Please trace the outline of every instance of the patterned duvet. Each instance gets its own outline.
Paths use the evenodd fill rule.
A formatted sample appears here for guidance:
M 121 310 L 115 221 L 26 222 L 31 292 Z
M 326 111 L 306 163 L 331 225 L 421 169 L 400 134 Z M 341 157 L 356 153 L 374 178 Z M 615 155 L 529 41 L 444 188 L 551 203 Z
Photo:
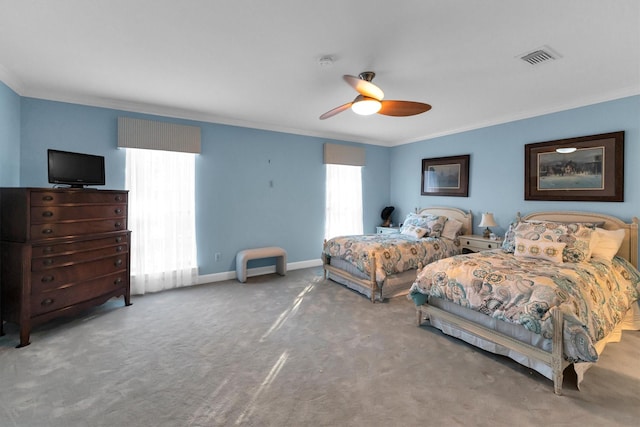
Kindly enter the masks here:
M 323 252 L 326 256 L 340 258 L 354 265 L 358 270 L 371 277 L 371 269 L 370 256 L 375 256 L 376 270 L 375 275 L 377 283 L 381 285 L 387 276 L 418 268 L 419 264 L 425 265 L 436 260 L 455 255 L 460 253 L 459 242 L 444 238 L 417 238 L 397 233 L 387 234 L 363 235 L 337 237 L 329 240 L 324 245 Z
M 419 274 L 409 292 L 418 305 L 422 295 L 435 296 L 483 313 L 494 318 L 523 326 L 528 330 L 550 339 L 552 335 L 552 323 L 548 310 L 554 306 L 559 306 L 565 318 L 564 332 L 565 356 L 570 362 L 595 362 L 599 357 L 593 345 L 611 332 L 638 298 L 640 290 L 640 274 L 628 261 L 617 257 L 610 263 L 593 259 L 589 262 L 573 263 L 569 262 L 557 264 L 546 260 L 520 258 L 499 249 L 479 253 L 455 256 L 426 266 Z

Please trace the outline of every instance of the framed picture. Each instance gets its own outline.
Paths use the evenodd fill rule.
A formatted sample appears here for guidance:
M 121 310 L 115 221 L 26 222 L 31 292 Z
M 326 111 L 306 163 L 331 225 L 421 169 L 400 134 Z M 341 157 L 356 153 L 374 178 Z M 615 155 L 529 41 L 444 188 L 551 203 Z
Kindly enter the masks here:
M 530 144 L 525 144 L 525 200 L 623 202 L 624 160 L 624 131 Z
M 421 195 L 468 197 L 469 175 L 469 163 L 470 155 L 457 156 L 425 159 L 422 160 Z

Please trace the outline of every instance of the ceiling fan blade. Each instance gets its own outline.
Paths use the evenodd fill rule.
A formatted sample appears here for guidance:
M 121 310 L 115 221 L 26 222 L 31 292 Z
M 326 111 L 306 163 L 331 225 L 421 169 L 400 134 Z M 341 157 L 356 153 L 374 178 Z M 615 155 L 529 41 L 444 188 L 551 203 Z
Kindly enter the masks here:
M 362 79 L 351 75 L 344 75 L 343 77 L 346 82 L 350 85 L 358 92 L 362 95 L 380 100 L 384 99 L 384 94 L 382 90 L 371 82 Z
M 319 117 L 321 121 L 322 120 L 329 118 L 341 112 L 350 108 L 353 103 L 354 102 L 350 102 L 335 108 L 323 114 Z
M 429 111 L 432 107 L 428 104 L 417 102 L 393 100 L 383 100 L 381 109 L 377 112 L 380 114 L 390 116 L 410 116 L 420 114 L 424 112 Z

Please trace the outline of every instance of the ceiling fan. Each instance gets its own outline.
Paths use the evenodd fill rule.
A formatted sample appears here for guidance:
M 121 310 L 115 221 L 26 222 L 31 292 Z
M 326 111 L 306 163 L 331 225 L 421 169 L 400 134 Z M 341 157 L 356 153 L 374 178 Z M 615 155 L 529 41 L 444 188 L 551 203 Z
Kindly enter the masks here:
M 356 90 L 359 94 L 353 101 L 335 108 L 321 115 L 319 119 L 324 120 L 350 108 L 356 113 L 362 115 L 370 115 L 376 113 L 389 116 L 410 116 L 419 114 L 427 111 L 431 109 L 431 105 L 419 102 L 395 100 L 383 100 L 384 96 L 383 91 L 371 82 L 375 75 L 372 71 L 361 72 L 358 77 L 350 75 L 343 75 L 344 80 Z

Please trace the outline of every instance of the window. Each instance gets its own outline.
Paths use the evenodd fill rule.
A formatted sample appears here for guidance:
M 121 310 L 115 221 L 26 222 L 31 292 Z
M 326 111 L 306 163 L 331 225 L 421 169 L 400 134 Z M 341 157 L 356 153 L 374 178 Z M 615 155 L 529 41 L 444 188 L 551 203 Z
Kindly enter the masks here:
M 325 192 L 326 190 L 325 235 L 326 239 L 341 235 L 363 234 L 362 186 L 362 177 L 361 166 L 353 166 L 337 164 L 326 164 L 326 181 Z
M 129 191 L 129 228 L 132 232 L 131 241 L 131 294 L 139 294 L 195 284 L 197 276 L 197 261 L 195 231 L 195 154 L 169 151 L 126 148 L 126 186 Z

